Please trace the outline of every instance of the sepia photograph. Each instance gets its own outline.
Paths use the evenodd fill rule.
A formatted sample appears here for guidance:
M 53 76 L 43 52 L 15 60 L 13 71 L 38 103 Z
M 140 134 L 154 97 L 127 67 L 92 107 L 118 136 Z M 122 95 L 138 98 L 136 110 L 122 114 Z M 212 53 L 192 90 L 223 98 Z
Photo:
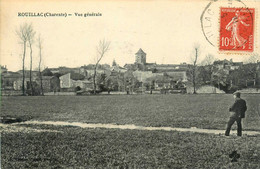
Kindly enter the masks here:
M 21 169 L 56 169 L 60 168 L 79 169 L 143 169 L 147 168 L 166 169 L 198 169 L 211 168 L 254 169 L 260 168 L 260 12 L 260 1 L 256 0 L 99 0 L 44 0 L 0 0 L 0 63 L 1 67 L 0 114 L 0 169 L 14 168 Z

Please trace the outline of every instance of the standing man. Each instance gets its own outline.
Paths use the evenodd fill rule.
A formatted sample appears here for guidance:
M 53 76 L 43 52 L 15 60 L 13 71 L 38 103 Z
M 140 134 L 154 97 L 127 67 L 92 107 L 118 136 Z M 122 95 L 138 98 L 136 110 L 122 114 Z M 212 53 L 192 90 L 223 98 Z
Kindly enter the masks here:
M 242 128 L 241 119 L 245 117 L 245 113 L 247 109 L 246 102 L 246 101 L 240 98 L 240 92 L 235 92 L 233 95 L 235 102 L 229 110 L 229 111 L 231 115 L 229 120 L 227 126 L 225 134 L 227 136 L 229 136 L 231 128 L 235 121 L 236 121 L 237 125 L 237 136 L 242 136 Z

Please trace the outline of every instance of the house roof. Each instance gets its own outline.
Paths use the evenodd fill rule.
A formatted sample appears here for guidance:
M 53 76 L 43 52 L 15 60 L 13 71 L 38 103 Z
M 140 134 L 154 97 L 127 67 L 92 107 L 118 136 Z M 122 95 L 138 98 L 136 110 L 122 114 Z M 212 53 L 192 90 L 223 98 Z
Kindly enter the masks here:
M 244 62 L 233 62 L 233 66 L 241 66 L 243 63 Z
M 230 61 L 225 59 L 223 60 L 218 60 L 213 62 L 213 65 L 222 65 L 227 64 L 231 66 L 239 66 L 243 65 L 243 62 L 233 62 L 231 59 Z
M 157 75 L 152 77 L 147 78 L 147 81 L 153 81 L 153 80 L 157 82 L 164 83 L 169 83 L 171 80 L 172 79 L 167 76 L 161 75 Z
M 117 70 L 127 70 L 127 69 L 118 65 L 117 66 L 113 66 L 109 69 L 112 71 Z
M 216 64 L 222 64 L 227 63 L 227 60 L 218 60 L 213 62 L 214 66 Z
M 157 64 L 155 63 L 145 63 L 145 65 L 150 65 L 155 66 Z
M 23 72 L 23 70 L 19 70 L 16 72 L 21 73 Z M 29 70 L 24 70 L 25 74 L 26 73 L 31 71 Z M 38 73 L 38 71 L 31 70 L 33 71 L 30 72 L 35 73 Z
M 55 76 L 42 76 L 43 81 L 44 80 L 48 80 L 54 77 Z
M 123 66 L 125 67 L 130 66 L 134 66 L 136 64 L 129 64 L 127 63 Z
M 66 77 L 70 76 L 70 79 L 75 80 L 81 80 L 85 79 L 85 76 L 78 73 L 71 72 L 66 74 L 61 76 L 60 78 Z
M 136 54 L 147 54 L 140 48 Z
M 184 79 L 185 74 L 182 72 L 167 72 L 167 76 L 168 74 L 169 76 L 170 77 L 174 80 Z
M 60 69 L 58 68 L 45 68 L 50 70 L 53 71 L 58 71 Z
M 158 64 L 155 66 L 162 67 L 169 67 L 174 66 L 172 67 L 180 66 L 177 64 Z
M 95 68 L 95 64 L 90 64 L 86 65 L 79 67 L 87 70 L 93 70 Z M 110 67 L 110 65 L 106 64 L 99 64 L 97 65 L 98 69 L 102 69 L 103 70 L 111 68 Z
M 71 72 L 70 75 L 71 73 L 70 78 L 73 80 L 82 80 L 86 77 L 85 76 L 78 73 Z
M 3 77 L 8 78 L 21 78 L 22 76 L 20 73 L 16 72 L 9 72 L 5 74 L 2 74 Z
M 57 76 L 42 76 L 42 80 L 49 80 Z M 38 78 L 37 76 L 36 80 L 40 80 L 39 76 Z

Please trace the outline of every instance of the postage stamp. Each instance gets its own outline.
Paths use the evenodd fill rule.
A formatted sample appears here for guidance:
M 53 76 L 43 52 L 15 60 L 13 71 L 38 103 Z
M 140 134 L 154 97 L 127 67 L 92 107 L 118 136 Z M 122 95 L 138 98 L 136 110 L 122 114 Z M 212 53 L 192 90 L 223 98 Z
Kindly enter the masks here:
M 220 17 L 219 46 L 219 50 L 222 51 L 238 51 L 253 52 L 254 48 L 254 27 L 255 19 L 254 21 L 255 9 L 253 8 L 237 8 L 221 7 L 220 10 Z

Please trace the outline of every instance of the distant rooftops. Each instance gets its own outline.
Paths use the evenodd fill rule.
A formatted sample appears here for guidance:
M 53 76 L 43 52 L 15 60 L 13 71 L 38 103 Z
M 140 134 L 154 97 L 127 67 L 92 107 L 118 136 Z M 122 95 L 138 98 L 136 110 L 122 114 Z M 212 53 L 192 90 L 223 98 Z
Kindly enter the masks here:
M 225 60 L 220 60 L 214 61 L 213 65 L 214 63 L 214 65 L 219 64 L 227 64 L 240 65 L 244 63 L 242 62 L 233 62 L 233 61 L 231 58 L 230 60 L 224 59 Z

